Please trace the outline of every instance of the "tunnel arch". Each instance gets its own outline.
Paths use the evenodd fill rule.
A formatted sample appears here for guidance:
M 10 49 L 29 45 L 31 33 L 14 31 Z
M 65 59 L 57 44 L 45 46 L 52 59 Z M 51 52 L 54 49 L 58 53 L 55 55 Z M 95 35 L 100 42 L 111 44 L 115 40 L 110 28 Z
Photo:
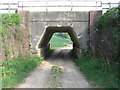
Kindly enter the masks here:
M 43 47 L 48 44 L 53 34 L 57 32 L 67 32 L 71 38 L 71 39 L 76 47 L 81 48 L 80 46 L 81 46 L 76 34 L 73 29 L 72 27 L 68 26 L 58 27 L 54 26 L 51 26 L 47 27 L 41 40 L 39 44 L 39 48 Z
M 50 50 L 49 42 L 52 37 L 54 33 L 59 32 L 63 32 L 68 33 L 71 38 L 71 39 L 73 43 L 73 49 L 74 53 L 76 53 L 80 52 L 81 46 L 79 41 L 77 37 L 77 35 L 72 27 L 68 26 L 63 26 L 59 27 L 55 26 L 50 26 L 46 28 L 45 32 L 44 32 L 42 37 L 39 43 L 38 47 L 40 50 L 40 56 L 46 57 L 47 54 L 48 56 L 50 52 L 48 51 L 50 51 L 49 48 Z

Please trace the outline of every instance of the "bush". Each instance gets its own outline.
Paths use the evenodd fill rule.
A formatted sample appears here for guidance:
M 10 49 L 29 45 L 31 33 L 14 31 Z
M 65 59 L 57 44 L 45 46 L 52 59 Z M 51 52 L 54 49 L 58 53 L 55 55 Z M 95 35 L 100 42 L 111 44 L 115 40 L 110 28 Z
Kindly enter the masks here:
M 2 34 L 2 36 L 5 36 L 7 30 L 10 26 L 14 26 L 18 25 L 22 22 L 22 18 L 19 14 L 15 13 L 16 14 L 4 14 L 0 15 L 3 17 L 1 18 L 2 24 L 2 28 L 0 28 L 0 34 Z
M 110 76 L 112 77 L 110 78 L 115 78 L 115 76 L 112 75 L 116 74 L 116 77 L 116 78 L 120 77 L 119 67 L 120 65 L 120 5 L 117 7 L 115 7 L 110 9 L 104 14 L 99 17 L 96 23 L 96 25 L 95 25 L 98 30 L 98 33 L 97 33 L 99 36 L 100 37 L 98 41 L 99 41 L 99 46 L 102 48 L 99 48 L 100 54 L 102 54 L 102 56 L 106 56 L 105 59 L 106 59 L 105 61 L 109 62 L 109 63 L 111 67 L 110 71 L 111 70 L 112 71 L 109 76 Z M 111 85 L 113 80 L 111 79 L 110 79 Z M 114 86 L 113 85 L 116 83 L 112 83 L 114 84 L 110 87 L 116 87 Z M 120 84 L 120 83 L 119 79 L 117 82 Z M 100 42 L 103 40 L 104 40 L 104 42 Z M 108 76 L 107 78 L 109 78 Z
M 109 46 L 111 51 L 108 52 L 107 50 L 106 54 L 111 53 L 109 57 L 111 56 L 111 58 L 113 61 L 117 61 L 120 60 L 120 56 L 119 58 L 120 52 L 120 46 L 119 48 L 120 44 L 120 6 L 117 7 L 109 9 L 105 14 L 104 14 L 99 17 L 95 26 L 97 26 L 95 27 L 99 30 L 98 33 L 100 34 L 101 38 L 105 39 L 104 40 L 106 39 L 105 43 L 103 44 L 107 43 L 109 44 L 105 44 L 108 46 L 107 49 Z
M 2 14 L 2 22 L 3 26 L 7 26 L 6 27 L 10 26 L 19 25 L 21 23 L 22 19 L 22 17 L 18 14 L 14 13 L 16 14 Z

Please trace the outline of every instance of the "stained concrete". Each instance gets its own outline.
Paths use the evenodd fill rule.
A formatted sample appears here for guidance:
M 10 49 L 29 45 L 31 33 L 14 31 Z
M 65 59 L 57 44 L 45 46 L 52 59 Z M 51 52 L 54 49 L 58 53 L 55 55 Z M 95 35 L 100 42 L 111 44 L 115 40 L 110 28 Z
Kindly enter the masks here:
M 81 44 L 80 47 L 85 50 L 87 51 L 88 45 L 87 47 L 88 37 L 88 31 L 87 31 L 89 24 L 89 12 L 71 12 L 67 11 L 69 12 L 32 12 L 30 13 L 30 17 L 31 33 L 31 37 L 32 35 L 31 42 L 31 49 L 37 50 L 38 48 L 38 46 L 43 38 L 52 37 L 48 35 L 47 36 L 47 37 L 44 36 L 46 31 L 47 27 L 72 27 L 76 35 L 76 37 L 79 37 L 80 35 L 83 37 L 76 39 L 75 39 L 72 41 L 76 44 L 75 42 L 79 42 L 75 40 L 79 40 L 80 44 Z M 47 42 L 46 44 L 48 44 L 49 39 L 48 41 L 46 38 Z M 72 35 L 71 38 L 74 38 Z M 52 35 L 51 33 L 50 35 Z

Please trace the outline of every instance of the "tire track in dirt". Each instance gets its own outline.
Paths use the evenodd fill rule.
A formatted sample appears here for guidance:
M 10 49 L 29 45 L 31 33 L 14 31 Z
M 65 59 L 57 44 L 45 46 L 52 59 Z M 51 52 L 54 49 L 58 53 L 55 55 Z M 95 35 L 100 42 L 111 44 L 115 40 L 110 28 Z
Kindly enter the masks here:
M 90 86 L 88 82 L 87 82 L 82 74 L 79 70 L 79 68 L 75 65 L 74 61 L 70 58 L 69 53 L 70 50 L 64 48 L 64 50 L 58 50 L 54 53 L 53 53 L 51 57 L 45 61 L 39 66 L 26 78 L 25 79 L 18 87 L 19 88 L 46 88 L 50 87 L 48 88 L 54 88 L 51 86 L 47 84 L 50 82 L 49 79 L 52 66 L 58 65 L 59 66 L 63 67 L 63 72 L 64 72 L 60 81 L 62 85 L 58 86 L 58 88 L 90 88 Z

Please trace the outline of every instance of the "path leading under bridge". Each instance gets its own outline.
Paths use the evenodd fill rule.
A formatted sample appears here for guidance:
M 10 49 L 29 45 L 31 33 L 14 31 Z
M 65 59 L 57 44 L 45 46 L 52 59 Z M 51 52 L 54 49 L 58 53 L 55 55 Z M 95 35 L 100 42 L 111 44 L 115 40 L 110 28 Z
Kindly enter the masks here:
M 90 88 L 92 87 L 86 80 L 82 74 L 79 69 L 71 58 L 70 59 L 69 53 L 70 49 L 67 47 L 66 47 L 67 49 L 64 48 L 63 50 L 61 49 L 58 50 L 54 53 L 53 53 L 51 57 L 45 61 L 38 67 L 26 78 L 25 79 L 18 87 L 19 88 L 54 88 L 54 83 L 58 83 L 56 82 L 50 82 L 52 81 L 48 78 L 50 78 L 50 74 L 52 66 L 57 65 L 61 66 L 64 73 L 62 75 L 61 79 L 59 80 L 59 84 L 61 84 L 56 87 L 59 88 Z

